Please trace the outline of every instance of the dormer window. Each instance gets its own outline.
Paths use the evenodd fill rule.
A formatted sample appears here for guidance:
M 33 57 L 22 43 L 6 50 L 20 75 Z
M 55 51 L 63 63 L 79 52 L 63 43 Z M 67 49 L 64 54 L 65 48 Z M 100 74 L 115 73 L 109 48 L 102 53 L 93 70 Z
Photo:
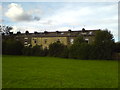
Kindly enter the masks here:
M 70 30 L 69 28 L 68 32 L 72 32 L 71 28 Z
M 44 30 L 44 34 L 47 34 L 49 32 L 45 31 Z
M 85 28 L 82 28 L 82 32 L 85 32 Z

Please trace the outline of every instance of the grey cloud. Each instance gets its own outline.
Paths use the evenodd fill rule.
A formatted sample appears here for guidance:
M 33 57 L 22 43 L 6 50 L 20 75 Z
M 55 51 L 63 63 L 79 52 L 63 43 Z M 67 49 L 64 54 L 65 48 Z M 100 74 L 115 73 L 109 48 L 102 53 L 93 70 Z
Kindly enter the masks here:
M 17 22 L 22 21 L 34 21 L 34 20 L 38 21 L 41 19 L 39 17 L 35 16 L 33 18 L 33 15 L 31 15 L 35 13 L 30 14 L 29 11 L 25 11 L 22 7 L 21 5 L 15 3 L 11 3 L 8 7 L 9 7 L 6 13 L 4 14 L 13 21 L 19 21 Z
M 39 21 L 40 19 L 41 18 L 36 16 L 35 15 L 34 20 Z

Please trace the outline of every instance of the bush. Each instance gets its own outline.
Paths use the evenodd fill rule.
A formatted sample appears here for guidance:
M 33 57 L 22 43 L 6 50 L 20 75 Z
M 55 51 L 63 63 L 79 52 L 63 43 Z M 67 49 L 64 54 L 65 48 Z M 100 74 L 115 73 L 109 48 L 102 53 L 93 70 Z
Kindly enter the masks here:
M 95 47 L 94 50 L 95 48 L 94 53 L 95 57 L 96 55 L 95 59 L 105 59 L 109 60 L 107 59 L 112 59 L 112 57 L 114 42 L 113 35 L 109 32 L 106 30 L 104 31 L 100 31 L 96 33 L 94 47 Z
M 70 47 L 69 54 L 69 58 L 80 59 L 89 59 L 90 45 L 86 43 L 77 44 L 75 43 Z
M 33 47 L 32 50 L 32 55 L 37 56 L 43 56 L 43 51 L 42 46 L 37 45 Z
M 49 52 L 49 49 L 45 48 L 43 50 L 43 54 L 41 55 L 45 56 L 48 56 Z
M 22 53 L 23 45 L 21 44 L 22 43 L 13 39 L 11 40 L 12 39 L 7 39 L 2 41 L 2 47 L 3 45 L 2 50 L 3 55 L 4 54 L 13 55 L 21 55 Z
M 22 51 L 23 55 L 32 56 L 32 48 L 30 47 L 24 47 Z
M 66 46 L 63 44 L 59 42 L 56 42 L 49 45 L 49 54 L 50 56 L 59 57 L 68 57 L 68 56 L 67 52 L 68 54 L 67 46 Z
M 69 58 L 80 59 L 88 59 L 89 55 L 89 53 L 90 45 L 87 43 L 85 41 L 82 36 L 78 37 L 77 37 L 74 42 L 74 44 L 70 46 L 69 54 Z

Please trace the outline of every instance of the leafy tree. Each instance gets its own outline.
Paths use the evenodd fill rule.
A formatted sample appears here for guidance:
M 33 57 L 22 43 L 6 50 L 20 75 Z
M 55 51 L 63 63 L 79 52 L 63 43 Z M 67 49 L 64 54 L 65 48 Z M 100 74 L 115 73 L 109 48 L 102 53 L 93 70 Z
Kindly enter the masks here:
M 49 49 L 45 48 L 43 50 L 43 54 L 41 55 L 45 56 L 48 56 L 49 52 Z
M 65 45 L 59 42 L 55 42 L 49 45 L 49 54 L 50 56 L 59 57 L 66 57 L 68 56 L 64 54 L 68 54 L 64 52 L 67 52 L 65 51 L 67 48 Z
M 33 47 L 32 50 L 32 55 L 37 56 L 43 56 L 43 51 L 42 46 L 37 45 Z
M 78 38 L 77 36 L 74 42 L 74 44 L 78 44 L 85 43 L 85 41 L 83 37 L 84 36 L 79 36 Z
M 108 43 L 109 44 L 113 44 L 114 42 L 113 36 L 110 31 L 108 31 L 107 29 L 103 31 L 99 31 L 96 33 L 95 40 L 95 44 L 98 45 L 102 45 Z
M 89 51 L 90 45 L 87 43 L 85 41 L 82 36 L 81 37 L 77 37 L 74 42 L 74 44 L 70 46 L 69 55 L 70 58 L 81 59 L 88 59 L 89 55 L 88 57 L 89 53 Z
M 89 55 L 90 45 L 86 43 L 81 43 L 83 44 L 76 45 L 72 45 L 70 48 L 69 56 L 70 58 L 79 59 L 89 59 Z
M 119 53 L 120 53 L 120 42 L 116 42 L 114 45 L 114 52 Z
M 3 46 L 2 49 L 3 54 L 18 55 L 21 55 L 22 53 L 22 51 L 21 51 L 23 47 L 23 45 L 21 44 L 22 43 L 13 39 L 6 39 L 8 40 L 3 40 L 2 43 Z
M 96 56 L 95 59 L 111 59 L 112 57 L 112 55 L 114 43 L 113 35 L 111 34 L 112 33 L 107 30 L 103 30 L 105 31 L 99 31 L 96 33 L 94 45 L 95 46 L 94 50 L 95 48 L 94 52 L 95 50 L 94 55 Z
M 22 53 L 23 55 L 32 56 L 32 48 L 30 47 L 25 47 L 22 49 Z
M 11 30 L 14 28 L 10 26 L 0 25 L 0 32 L 4 33 L 5 34 L 9 35 Z

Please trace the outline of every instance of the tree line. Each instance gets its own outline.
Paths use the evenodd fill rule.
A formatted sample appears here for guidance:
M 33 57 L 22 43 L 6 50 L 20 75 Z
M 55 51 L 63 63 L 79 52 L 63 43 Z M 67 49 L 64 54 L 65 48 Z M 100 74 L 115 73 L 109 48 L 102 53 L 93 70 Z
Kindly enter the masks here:
M 44 48 L 43 50 L 42 46 L 37 45 L 33 47 L 29 46 L 30 47 L 25 47 L 18 41 L 11 39 L 3 40 L 2 43 L 2 52 L 3 54 L 12 55 L 19 55 L 36 56 L 46 56 L 59 57 L 66 58 L 83 59 L 99 59 L 108 60 L 112 59 L 112 55 L 115 53 L 120 53 L 120 43 L 115 43 L 113 36 L 108 30 L 103 30 L 105 31 L 98 31 L 96 34 L 94 42 L 90 44 L 86 43 L 86 42 L 82 36 L 76 37 L 76 40 L 75 38 L 74 43 L 68 46 L 65 45 L 59 42 L 55 42 L 49 45 L 49 50 L 48 48 Z

